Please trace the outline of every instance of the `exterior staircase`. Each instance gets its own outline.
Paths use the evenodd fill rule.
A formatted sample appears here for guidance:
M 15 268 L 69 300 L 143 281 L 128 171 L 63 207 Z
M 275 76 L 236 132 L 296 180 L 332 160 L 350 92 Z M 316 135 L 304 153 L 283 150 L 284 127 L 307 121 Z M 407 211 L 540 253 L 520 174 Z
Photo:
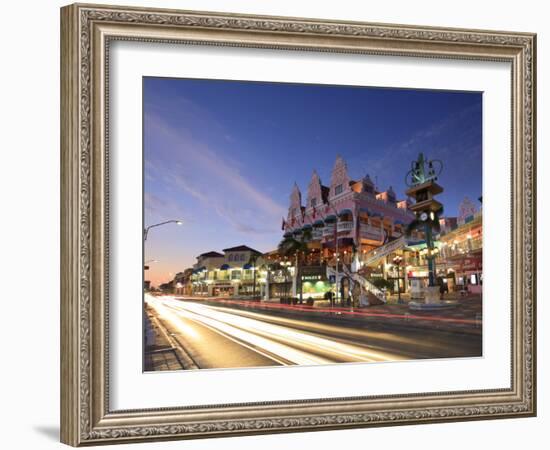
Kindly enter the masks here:
M 351 272 L 347 266 L 343 264 L 341 272 L 338 272 L 338 277 L 340 280 L 346 276 L 351 281 L 350 288 L 353 288 L 353 283 L 357 283 L 361 286 L 363 295 L 361 295 L 360 302 L 360 306 L 366 306 L 380 304 L 385 304 L 387 301 L 385 292 L 377 287 L 360 274 Z M 327 265 L 327 277 L 333 276 L 336 277 L 337 273 L 335 269 Z
M 390 254 L 396 251 L 401 249 L 407 245 L 407 241 L 404 235 L 379 247 L 367 253 L 363 259 L 363 265 L 371 265 L 377 263 L 381 259 Z

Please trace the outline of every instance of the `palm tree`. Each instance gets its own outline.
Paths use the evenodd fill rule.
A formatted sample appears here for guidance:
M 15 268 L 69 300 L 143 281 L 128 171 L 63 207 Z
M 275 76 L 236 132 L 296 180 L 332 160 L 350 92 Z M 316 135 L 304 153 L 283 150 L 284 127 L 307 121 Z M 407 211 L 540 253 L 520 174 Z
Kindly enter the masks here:
M 296 261 L 296 275 L 298 281 L 300 273 L 300 268 L 303 258 L 305 258 L 309 252 L 309 248 L 307 243 L 311 238 L 311 230 L 307 229 L 301 232 L 298 237 L 290 236 L 285 237 L 278 245 L 278 251 L 280 255 L 288 257 L 294 256 Z M 302 301 L 302 286 L 300 280 L 300 301 Z

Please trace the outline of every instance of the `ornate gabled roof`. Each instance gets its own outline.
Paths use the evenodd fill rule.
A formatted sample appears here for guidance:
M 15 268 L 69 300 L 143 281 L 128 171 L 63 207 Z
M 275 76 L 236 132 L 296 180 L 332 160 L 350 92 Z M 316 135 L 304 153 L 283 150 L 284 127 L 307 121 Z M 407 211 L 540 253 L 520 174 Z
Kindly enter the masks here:
M 301 193 L 299 188 L 296 182 L 295 181 L 290 197 L 290 204 L 288 212 L 288 217 L 291 218 L 292 216 L 292 211 L 294 208 L 297 212 L 301 211 L 302 203 Z
M 316 170 L 314 170 L 308 187 L 307 198 L 307 207 L 311 206 L 311 199 L 317 199 L 317 206 L 325 202 L 323 195 L 323 189 L 322 185 L 321 180 Z
M 350 189 L 349 185 L 350 179 L 348 174 L 347 165 L 341 156 L 337 155 L 333 168 L 331 176 L 331 183 L 330 187 L 331 191 L 330 193 L 333 197 L 335 194 L 334 190 L 336 186 L 342 185 L 344 190 L 348 190 Z

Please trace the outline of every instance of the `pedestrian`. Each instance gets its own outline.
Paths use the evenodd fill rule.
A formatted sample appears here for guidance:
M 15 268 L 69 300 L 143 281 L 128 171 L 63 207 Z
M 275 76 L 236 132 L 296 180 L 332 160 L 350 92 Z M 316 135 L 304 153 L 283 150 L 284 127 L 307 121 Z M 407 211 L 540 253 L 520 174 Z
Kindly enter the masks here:
M 440 282 L 440 288 L 439 286 L 440 295 L 440 299 L 443 300 L 445 291 L 446 290 L 444 282 Z

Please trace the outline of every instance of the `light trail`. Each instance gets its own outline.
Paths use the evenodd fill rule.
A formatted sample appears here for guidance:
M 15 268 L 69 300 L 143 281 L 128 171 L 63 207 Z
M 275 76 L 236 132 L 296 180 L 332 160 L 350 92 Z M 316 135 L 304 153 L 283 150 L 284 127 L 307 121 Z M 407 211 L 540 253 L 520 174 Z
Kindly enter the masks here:
M 400 314 L 377 311 L 375 306 L 368 311 L 364 311 L 350 310 L 349 308 L 333 307 L 329 308 L 315 307 L 304 305 L 293 305 L 257 302 L 242 300 L 236 300 L 220 298 L 189 297 L 189 299 L 197 302 L 204 301 L 213 302 L 230 305 L 249 306 L 269 310 L 291 310 L 308 312 L 313 313 L 329 313 L 337 315 L 364 317 L 380 317 L 392 319 L 401 319 L 409 321 L 413 321 L 417 320 L 450 323 L 456 323 L 468 325 L 478 325 L 480 321 L 473 319 L 465 319 L 453 317 L 444 317 L 431 315 L 427 314 L 423 315 L 415 314 Z
M 293 348 L 275 341 L 270 340 L 242 329 L 236 327 L 229 323 L 224 323 L 220 318 L 216 318 L 216 312 L 213 310 L 213 317 L 203 314 L 199 314 L 191 308 L 182 307 L 181 302 L 167 296 L 161 300 L 153 298 L 146 301 L 150 305 L 162 314 L 170 319 L 171 323 L 176 329 L 180 330 L 180 326 L 176 321 L 172 320 L 174 315 L 178 315 L 202 324 L 222 333 L 226 336 L 241 343 L 248 344 L 247 348 L 258 351 L 266 357 L 270 354 L 275 355 L 275 360 L 280 364 L 286 364 L 280 358 L 293 364 L 306 365 L 311 365 L 326 364 L 332 361 Z M 204 309 L 206 313 L 207 307 L 203 305 L 194 305 Z M 171 309 L 171 314 L 166 313 L 166 309 Z
M 171 314 L 167 314 L 166 310 L 170 310 L 174 314 L 201 324 L 252 347 L 256 350 L 263 351 L 294 364 L 307 365 L 313 365 L 340 362 L 359 362 L 392 361 L 406 358 L 396 354 L 372 349 L 364 346 L 352 344 L 319 336 L 304 331 L 288 328 L 291 321 L 282 319 L 278 318 L 278 324 L 268 323 L 262 320 L 261 314 L 244 317 L 240 311 L 234 314 L 229 312 L 220 311 L 219 308 L 197 303 L 188 303 L 177 300 L 170 296 L 166 296 L 161 299 L 149 297 L 146 301 L 162 314 L 169 317 L 172 325 L 179 329 Z M 324 326 L 317 323 L 319 330 L 334 332 L 336 327 Z
M 272 323 L 277 323 L 286 326 L 290 326 L 294 328 L 305 329 L 321 333 L 335 335 L 340 335 L 347 338 L 363 338 L 367 335 L 380 338 L 386 341 L 390 341 L 401 344 L 418 344 L 416 339 L 408 337 L 396 335 L 386 332 L 369 330 L 363 329 L 347 328 L 343 326 L 332 325 L 315 322 L 270 315 L 239 309 L 233 309 L 232 314 L 253 318 L 263 321 L 268 321 Z M 228 309 L 224 307 L 211 306 L 211 308 L 221 311 L 225 311 Z

